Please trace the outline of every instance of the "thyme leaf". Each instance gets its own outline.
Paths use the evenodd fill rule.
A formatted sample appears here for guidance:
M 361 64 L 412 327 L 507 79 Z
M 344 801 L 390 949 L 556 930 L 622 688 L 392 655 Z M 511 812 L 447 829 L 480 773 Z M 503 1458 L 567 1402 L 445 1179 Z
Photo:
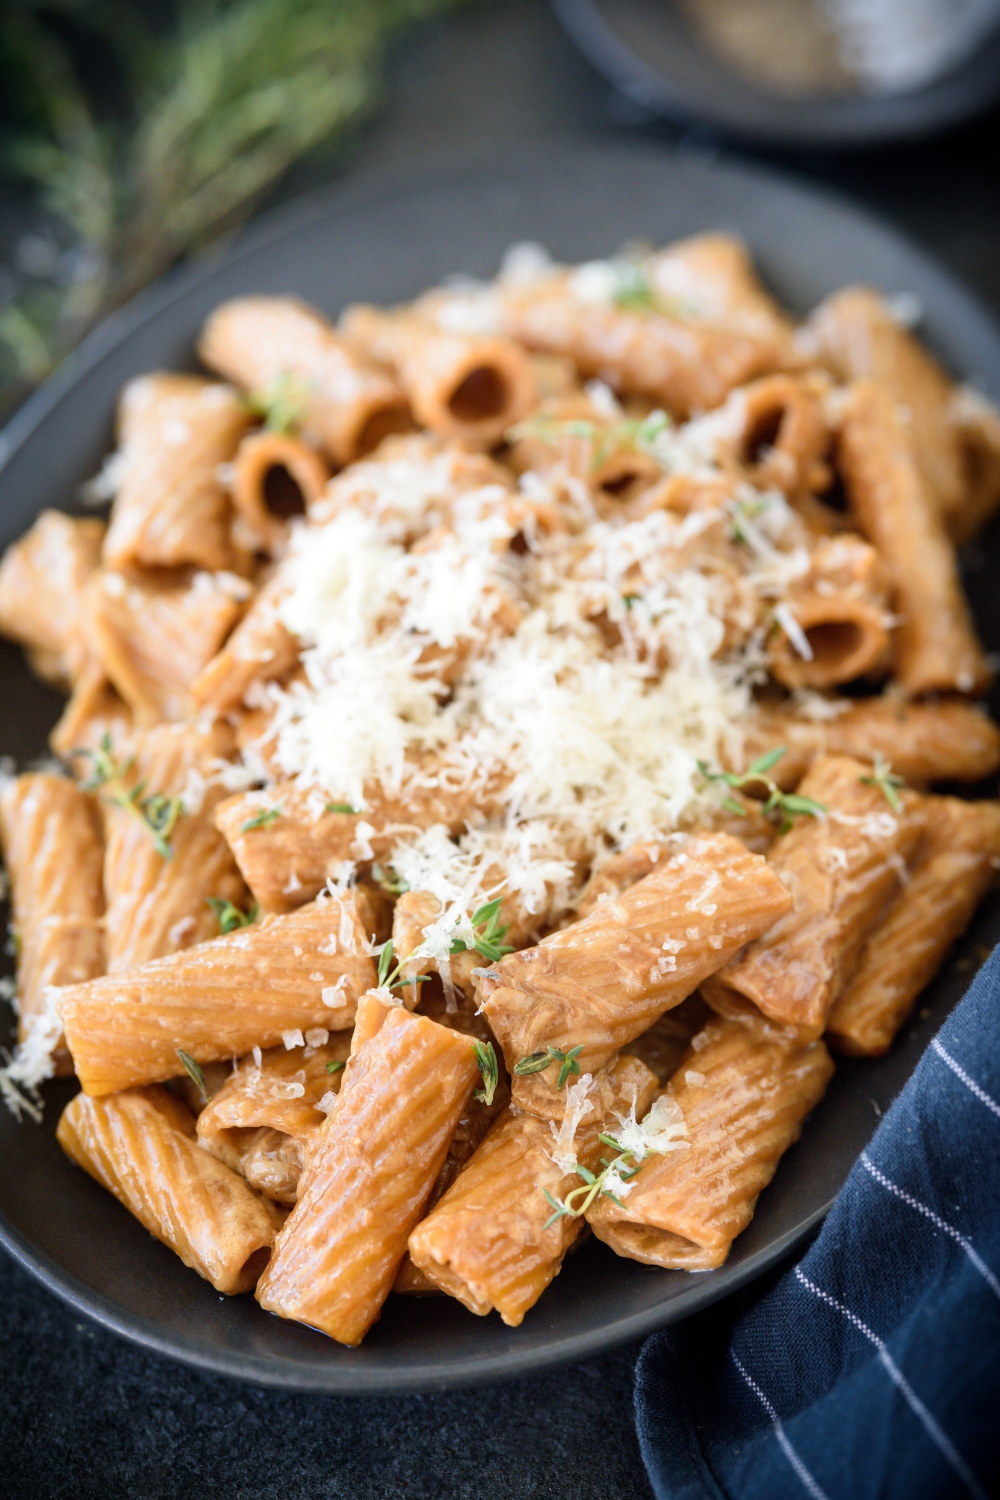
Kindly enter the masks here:
M 105 733 L 97 750 L 83 749 L 70 751 L 71 756 L 89 759 L 91 766 L 90 775 L 81 783 L 84 791 L 106 790 L 107 800 L 133 817 L 151 837 L 155 848 L 163 859 L 170 860 L 174 857 L 170 837 L 184 808 L 181 797 L 157 793 L 144 797 L 146 782 L 141 780 L 129 788 L 124 781 L 134 764 L 134 756 L 121 763 L 115 760 L 110 733 Z
M 393 942 L 390 938 L 384 945 L 379 955 L 378 972 L 378 987 L 392 990 L 405 988 L 411 985 L 415 986 L 427 981 L 428 975 L 415 975 L 407 977 L 400 977 L 404 969 L 416 955 L 416 951 L 398 961 L 393 968 L 394 948 Z
M 187 1075 L 199 1091 L 205 1105 L 209 1104 L 211 1096 L 208 1092 L 205 1078 L 202 1068 L 192 1055 L 181 1049 L 177 1049 L 177 1055 Z
M 325 1066 L 325 1072 L 329 1075 L 335 1074 L 345 1067 L 345 1061 L 329 1060 Z
M 398 876 L 390 866 L 387 872 L 378 862 L 372 864 L 372 875 L 376 882 L 388 893 L 392 895 L 400 895 L 406 893 L 410 888 L 409 883 L 403 878 Z
M 335 813 L 357 815 L 359 810 L 351 804 L 347 802 L 332 802 L 326 804 L 324 808 L 324 813 L 328 814 Z
M 894 812 L 898 812 L 902 805 L 897 789 L 906 786 L 904 778 L 892 772 L 890 763 L 879 754 L 875 755 L 872 775 L 859 777 L 861 784 L 878 787 Z
M 582 1043 L 567 1051 L 551 1046 L 520 1059 L 514 1066 L 513 1072 L 517 1076 L 522 1077 L 543 1071 L 555 1062 L 560 1064 L 556 1087 L 560 1091 L 571 1076 L 579 1075 L 581 1071 L 577 1058 L 584 1048 Z
M 474 949 L 490 963 L 499 962 L 502 957 L 515 950 L 503 942 L 510 924 L 499 926 L 502 898 L 499 897 L 477 909 L 470 918 L 474 933 Z M 451 954 L 457 954 L 469 951 L 469 943 L 463 938 L 455 938 L 451 945 Z
M 205 901 L 217 916 L 222 934 L 226 935 L 233 931 L 254 924 L 259 914 L 259 905 L 255 901 L 245 913 L 232 902 L 221 898 L 209 897 Z
M 487 1105 L 492 1105 L 499 1078 L 498 1060 L 492 1043 L 483 1043 L 475 1038 L 473 1043 L 477 1064 L 483 1079 L 483 1088 L 475 1092 L 473 1097 Z
M 257 814 L 245 821 L 240 828 L 241 833 L 259 829 L 269 829 L 277 819 L 283 815 L 281 808 L 274 807 L 260 809 Z
M 263 417 L 265 429 L 279 433 L 291 433 L 303 424 L 310 396 L 309 384 L 300 377 L 287 372 L 281 372 L 268 387 L 250 393 L 246 399 L 246 405 L 253 414 Z
M 801 794 L 783 792 L 767 773 L 786 752 L 786 747 L 779 747 L 768 752 L 757 759 L 742 773 L 711 771 L 705 762 L 698 761 L 699 771 L 706 782 L 720 782 L 735 789 L 754 783 L 763 783 L 769 792 L 761 810 L 766 817 L 778 811 L 781 818 L 779 830 L 783 835 L 792 827 L 794 818 L 801 816 L 820 817 L 828 811 L 824 804 Z M 726 810 L 743 815 L 746 810 L 733 798 L 726 797 L 722 805 Z

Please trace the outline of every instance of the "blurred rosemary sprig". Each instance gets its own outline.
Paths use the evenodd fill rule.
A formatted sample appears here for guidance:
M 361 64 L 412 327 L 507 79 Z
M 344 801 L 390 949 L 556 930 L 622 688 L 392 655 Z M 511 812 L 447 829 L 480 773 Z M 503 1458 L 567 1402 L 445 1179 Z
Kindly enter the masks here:
M 12 121 L 0 134 L 0 167 L 34 185 L 45 207 L 62 221 L 58 276 L 31 275 L 0 311 L 0 419 L 27 389 L 45 376 L 91 325 L 179 259 L 241 223 L 295 161 L 316 147 L 334 144 L 376 99 L 385 44 L 407 24 L 452 7 L 461 0 L 179 0 L 174 26 L 155 28 L 144 16 L 149 7 L 127 0 L 7 0 L 0 8 L 0 82 Z M 121 99 L 108 104 L 109 91 L 80 60 L 96 52 L 105 60 L 104 73 L 121 81 Z

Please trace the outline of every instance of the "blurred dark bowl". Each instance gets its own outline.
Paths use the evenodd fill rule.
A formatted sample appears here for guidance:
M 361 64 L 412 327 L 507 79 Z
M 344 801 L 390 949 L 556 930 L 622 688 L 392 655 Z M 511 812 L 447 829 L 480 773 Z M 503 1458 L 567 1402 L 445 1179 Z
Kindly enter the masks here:
M 639 108 L 684 124 L 701 123 L 725 137 L 779 146 L 845 148 L 917 138 L 958 123 L 987 108 L 1000 94 L 1000 26 L 993 30 L 964 62 L 923 86 L 901 93 L 792 96 L 758 86 L 712 51 L 679 8 L 662 0 L 551 0 L 564 27 L 593 65 L 614 83 L 624 97 Z

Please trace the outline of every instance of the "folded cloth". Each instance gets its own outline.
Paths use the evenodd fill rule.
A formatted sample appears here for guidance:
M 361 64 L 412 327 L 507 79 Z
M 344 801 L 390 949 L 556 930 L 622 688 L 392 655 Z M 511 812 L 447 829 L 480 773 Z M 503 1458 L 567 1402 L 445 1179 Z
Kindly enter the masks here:
M 707 1337 L 702 1320 L 654 1335 L 645 1345 L 636 1371 L 636 1414 L 641 1450 L 658 1500 L 803 1500 L 923 1500 L 969 1495 L 981 1500 L 1000 1495 L 1000 970 L 999 947 L 940 1030 L 850 1174 L 821 1232 L 803 1258 L 757 1304 Z

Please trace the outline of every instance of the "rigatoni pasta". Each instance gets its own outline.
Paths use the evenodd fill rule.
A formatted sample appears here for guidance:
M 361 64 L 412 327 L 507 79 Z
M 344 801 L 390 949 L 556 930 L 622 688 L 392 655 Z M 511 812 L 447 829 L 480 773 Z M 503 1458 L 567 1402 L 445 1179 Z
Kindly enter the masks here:
M 0 808 L 19 951 L 19 1047 L 0 1073 L 7 1104 L 39 1117 L 43 1079 L 73 1070 L 82 1086 L 57 1128 L 64 1150 L 211 1285 L 356 1346 L 393 1294 L 439 1294 L 518 1326 L 590 1228 L 616 1252 L 651 1270 L 720 1267 L 831 1076 L 833 1050 L 873 1057 L 886 1049 L 993 881 L 1000 854 L 999 805 L 944 795 L 1000 768 L 1000 732 L 977 701 L 991 674 L 961 589 L 954 551 L 1000 499 L 1000 413 L 944 373 L 873 292 L 841 292 L 798 328 L 759 282 L 746 246 L 709 233 L 576 266 L 555 265 L 537 246 L 514 247 L 493 282 L 451 282 L 394 309 L 355 305 L 334 324 L 290 297 L 237 297 L 210 314 L 197 348 L 215 378 L 159 372 L 132 381 L 121 396 L 118 449 L 85 494 L 114 496 L 108 523 L 46 512 L 0 562 L 0 630 L 26 646 L 36 670 L 72 694 L 49 742 L 60 764 L 3 781 Z

